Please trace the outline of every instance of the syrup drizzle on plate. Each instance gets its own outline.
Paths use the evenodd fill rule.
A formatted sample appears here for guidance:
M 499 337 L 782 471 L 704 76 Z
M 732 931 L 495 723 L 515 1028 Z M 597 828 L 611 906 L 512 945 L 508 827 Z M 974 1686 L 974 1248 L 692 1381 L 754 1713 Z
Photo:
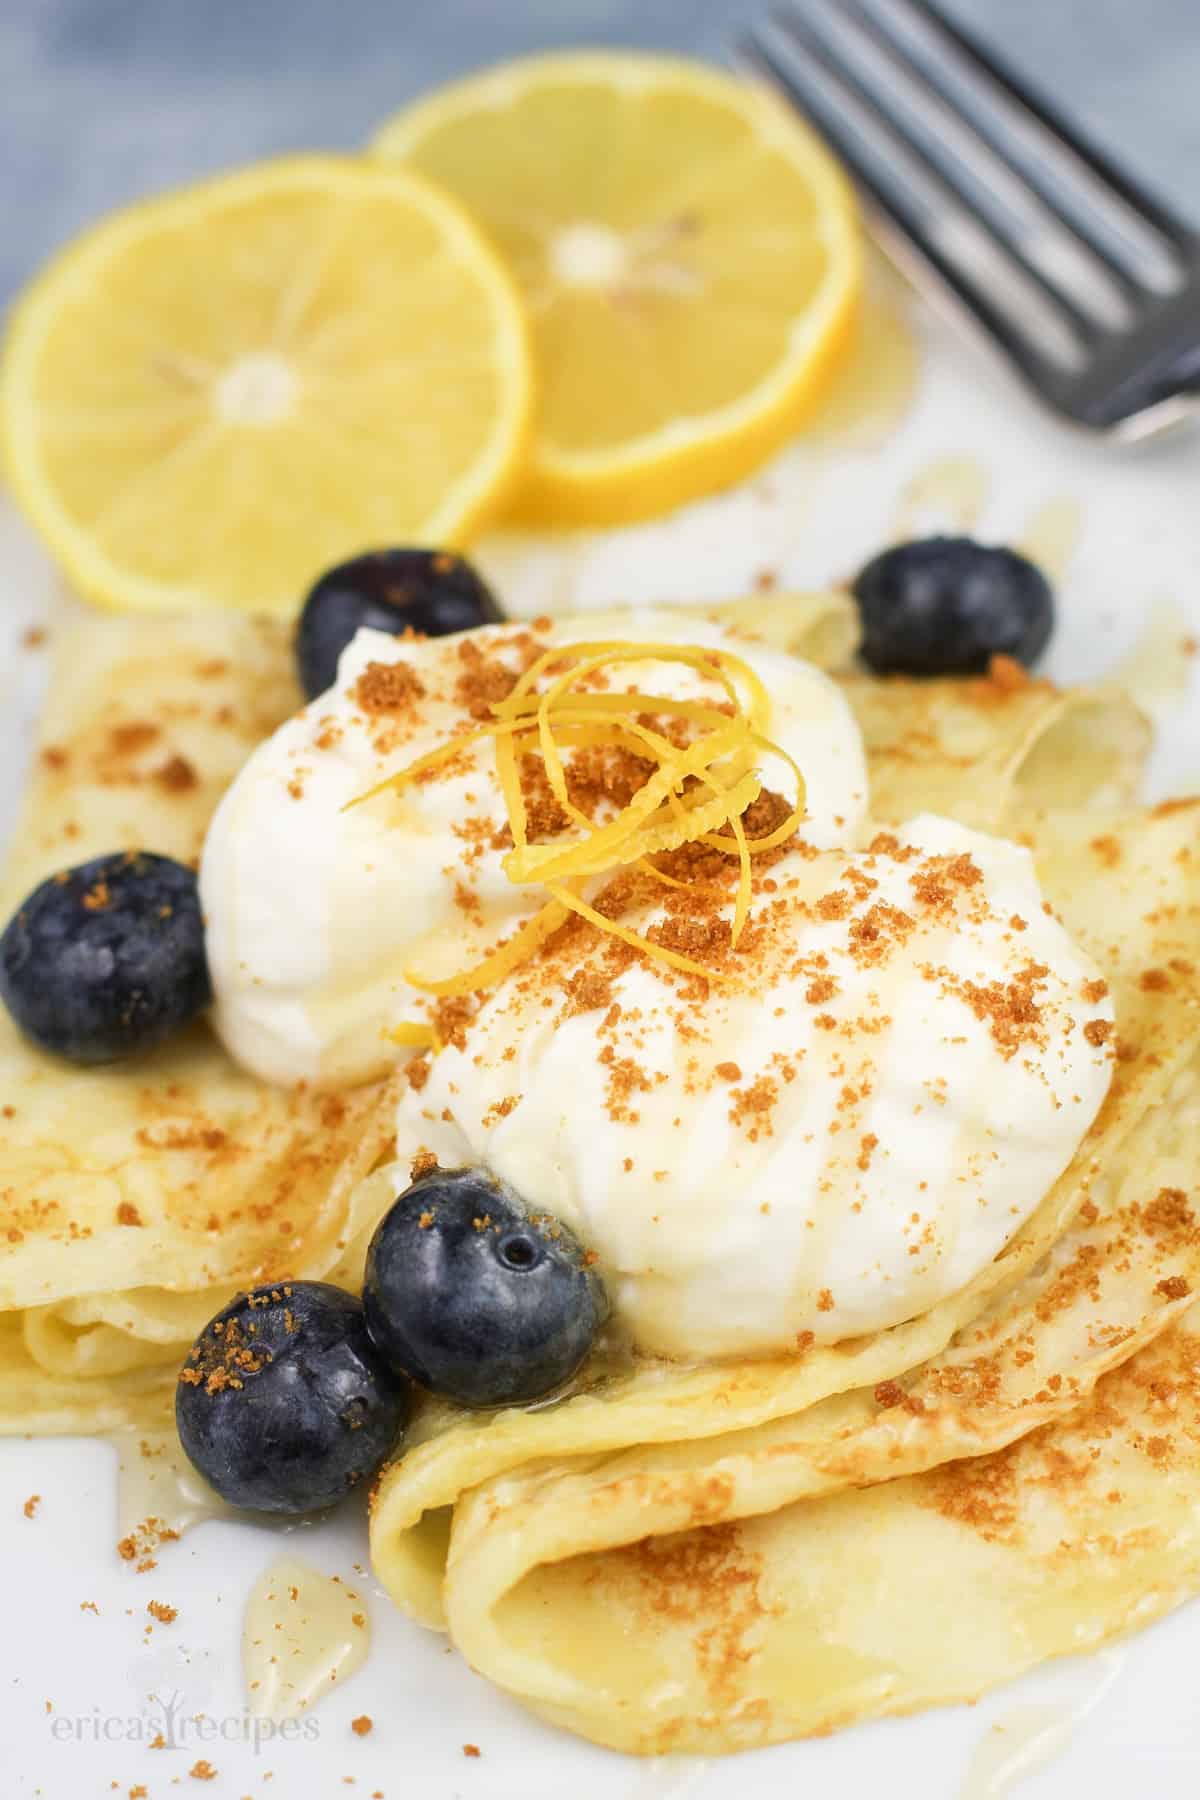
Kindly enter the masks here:
M 241 1640 L 247 1711 L 253 1716 L 279 1720 L 301 1715 L 334 1687 L 343 1685 L 365 1662 L 370 1640 L 368 1604 L 358 1591 L 336 1576 L 327 1576 L 294 1557 L 284 1556 L 272 1564 L 257 1580 L 246 1603 Z
M 1166 597 L 1160 597 L 1151 603 L 1145 625 L 1134 644 L 1106 678 L 1126 691 L 1153 721 L 1160 722 L 1178 707 L 1188 694 L 1198 644 L 1190 632 L 1187 618 L 1174 601 Z
M 183 1451 L 174 1430 L 153 1430 L 130 1426 L 108 1433 L 106 1439 L 118 1453 L 118 1516 L 120 1539 L 148 1540 L 180 1534 L 209 1519 L 233 1519 L 241 1516 L 215 1493 L 193 1468 Z
M 1064 1700 L 1021 1705 L 992 1725 L 976 1743 L 958 1800 L 1000 1800 L 1011 1793 L 1029 1776 L 1046 1768 L 1065 1752 L 1085 1720 L 1112 1686 L 1125 1663 L 1124 1649 L 1105 1650 L 1080 1667 L 1084 1685 Z
M 622 1800 L 684 1800 L 685 1795 L 691 1800 L 704 1776 L 713 1768 L 712 1758 L 680 1754 L 652 1758 L 645 1765 Z
M 939 533 L 954 534 L 970 533 L 981 515 L 988 494 L 989 476 L 983 464 L 973 456 L 957 454 L 936 458 L 919 470 L 906 482 L 899 496 L 892 522 L 892 541 L 903 541 Z
M 1043 571 L 1052 584 L 1056 584 L 1064 578 L 1082 533 L 1083 511 L 1079 501 L 1068 494 L 1050 497 L 1034 513 L 1022 535 L 1018 548 Z

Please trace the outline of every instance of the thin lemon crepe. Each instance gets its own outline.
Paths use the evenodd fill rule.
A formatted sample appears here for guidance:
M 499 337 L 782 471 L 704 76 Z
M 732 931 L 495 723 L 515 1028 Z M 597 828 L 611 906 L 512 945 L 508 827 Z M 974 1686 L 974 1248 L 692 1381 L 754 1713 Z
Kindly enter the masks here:
M 146 1060 L 106 1069 L 74 1069 L 31 1048 L 0 1008 L 0 1430 L 105 1430 L 161 1405 L 184 1351 L 202 1325 L 237 1288 L 281 1274 L 360 1281 L 366 1238 L 391 1194 L 362 1181 L 390 1145 L 395 1096 L 387 1083 L 332 1096 L 273 1088 L 238 1068 L 203 1024 Z M 116 848 L 144 847 L 194 862 L 220 796 L 251 751 L 301 704 L 288 628 L 276 621 L 209 613 L 181 619 L 89 618 L 66 630 L 59 643 L 25 799 L 0 879 L 0 916 L 7 918 L 34 885 L 54 870 Z M 854 643 L 853 609 L 844 594 L 782 596 L 767 621 L 756 601 L 714 609 L 746 633 L 822 660 L 843 660 Z
M 417 1619 L 446 1629 L 479 1669 L 550 1719 L 620 1749 L 726 1751 L 967 1692 L 1075 1641 L 1081 1612 L 1048 1599 L 1026 1495 L 1009 1500 L 1004 1541 L 979 1529 L 974 1498 L 995 1455 L 1038 1473 L 1054 1433 L 1078 1431 L 1092 1395 L 1167 1349 L 1200 1275 L 1200 1240 L 1186 1198 L 1200 1012 L 1197 817 L 1191 808 L 1131 809 L 1149 732 L 1135 707 L 1115 691 L 1058 693 L 1003 668 L 989 681 L 924 684 L 845 680 L 869 750 L 874 819 L 892 823 L 928 807 L 1030 844 L 1050 901 L 1111 983 L 1120 1038 L 1112 1092 L 1075 1160 L 1005 1251 L 967 1290 L 896 1329 L 794 1357 L 694 1367 L 627 1358 L 605 1345 L 568 1398 L 536 1409 L 475 1416 L 427 1401 L 406 1454 L 381 1479 L 372 1514 L 372 1558 L 391 1595 Z M 237 1070 L 203 1026 L 140 1066 L 73 1072 L 29 1049 L 4 1021 L 0 1030 L 0 1426 L 10 1430 L 101 1430 L 160 1416 L 183 1348 L 236 1287 L 281 1273 L 358 1283 L 368 1233 L 392 1196 L 393 1083 L 327 1096 L 268 1088 Z M 194 858 L 218 796 L 250 749 L 297 704 L 284 634 L 245 620 L 91 621 L 63 642 L 28 800 L 0 893 L 7 911 L 50 869 L 126 844 Z M 971 1659 L 863 1572 L 908 1557 L 907 1537 L 930 1544 L 927 1576 L 954 1560 L 960 1598 L 977 1576 L 991 1594 Z M 720 608 L 724 625 L 823 662 L 841 662 L 854 635 L 850 602 L 832 593 Z M 1179 1595 L 1148 1548 L 1125 1584 L 1097 1588 L 1089 1628 L 1100 1635 Z M 1108 1456 L 1135 1463 L 1150 1405 L 1124 1390 Z M 1091 1483 L 1079 1483 L 1081 1542 L 1097 1500 Z M 1111 1532 L 1123 1532 L 1121 1503 L 1106 1500 Z M 1153 1506 L 1151 1478 L 1123 1487 Z M 866 1515 L 883 1559 L 861 1540 Z
M 1005 1615 L 1008 1640 L 963 1666 L 940 1625 L 927 1633 L 921 1609 L 895 1607 L 881 1577 L 864 1585 L 856 1558 L 875 1559 L 836 1510 L 860 1505 L 857 1489 L 882 1483 L 874 1517 L 893 1530 L 887 1497 L 898 1480 L 1061 1428 L 1103 1377 L 1169 1328 L 1200 1284 L 1200 1228 L 1188 1201 L 1200 1104 L 1200 852 L 1196 808 L 1171 807 L 1147 814 L 1024 814 L 1049 898 L 1111 982 L 1120 1037 L 1113 1089 L 1074 1162 L 1002 1256 L 967 1291 L 906 1326 L 792 1359 L 693 1369 L 651 1363 L 597 1376 L 596 1385 L 547 1409 L 482 1417 L 431 1409 L 423 1441 L 383 1476 L 372 1515 L 374 1565 L 397 1602 L 428 1624 L 444 1624 L 475 1667 L 551 1719 L 622 1750 L 719 1752 L 816 1731 L 864 1715 L 976 1691 L 966 1671 L 1073 1648 L 1079 1616 L 1027 1581 L 1041 1648 L 1032 1652 L 1011 1609 Z M 849 1635 L 810 1598 L 841 1583 L 858 1624 Z M 1122 1443 L 1152 1429 L 1150 1415 L 1126 1399 Z M 960 1546 L 957 1603 L 970 1615 L 971 1554 Z M 1152 1609 L 1169 1601 L 1154 1585 L 1124 1596 Z M 823 1534 L 809 1539 L 807 1503 L 821 1497 Z M 840 1533 L 841 1573 L 831 1573 L 825 1539 Z M 1119 1628 L 1127 1614 L 1114 1610 L 1092 1627 L 1097 1635 Z M 1108 1503 L 1111 1532 L 1130 1529 L 1117 1499 Z M 1073 1491 L 1066 1481 L 1055 1498 L 1069 1516 Z M 924 1572 L 937 1587 L 937 1557 Z
M 0 1008 L 0 1424 L 10 1430 L 94 1428 L 120 1417 L 127 1400 L 158 1382 L 223 1297 L 245 1283 L 279 1274 L 322 1274 L 347 1242 L 354 1187 L 381 1154 L 391 1130 L 390 1107 L 381 1087 L 331 1098 L 269 1088 L 236 1068 L 203 1024 L 144 1060 L 104 1069 L 73 1069 L 29 1046 Z M 66 634 L 60 644 L 27 794 L 0 885 L 0 911 L 6 919 L 32 887 L 52 870 L 104 851 L 139 846 L 194 860 L 217 799 L 252 747 L 299 704 L 286 633 L 274 624 L 211 615 L 186 621 L 88 620 Z

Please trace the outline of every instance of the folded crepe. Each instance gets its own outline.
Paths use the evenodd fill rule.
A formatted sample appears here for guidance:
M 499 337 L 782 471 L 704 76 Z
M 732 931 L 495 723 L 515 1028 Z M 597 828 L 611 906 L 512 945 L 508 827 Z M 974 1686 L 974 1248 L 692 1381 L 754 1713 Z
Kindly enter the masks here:
M 1061 693 L 1002 668 L 988 680 L 918 684 L 849 677 L 845 686 L 869 747 L 874 817 L 883 824 L 931 808 L 1030 844 L 1048 897 L 1111 983 L 1122 1046 L 1110 1095 L 1074 1162 L 1000 1257 L 965 1291 L 895 1329 L 796 1356 L 690 1367 L 599 1350 L 564 1400 L 482 1416 L 426 1400 L 405 1454 L 381 1479 L 372 1514 L 372 1551 L 379 1575 L 402 1608 L 450 1634 L 478 1668 L 546 1717 L 620 1749 L 725 1751 L 975 1691 L 1030 1661 L 1115 1629 L 1174 1600 L 1190 1581 L 1187 1553 L 1168 1570 L 1163 1545 L 1189 1531 L 1187 1441 L 1158 1415 L 1187 1401 L 1187 1306 L 1200 1276 L 1200 1237 L 1187 1202 L 1198 1010 L 1196 811 L 1130 809 L 1149 735 L 1135 707 L 1113 691 Z M 93 1432 L 162 1416 L 184 1346 L 233 1290 L 264 1279 L 321 1275 L 356 1286 L 369 1233 L 392 1197 L 393 1082 L 332 1096 L 268 1088 L 236 1068 L 203 1025 L 137 1064 L 77 1071 L 40 1054 L 0 1021 L 0 1424 L 9 1430 Z M 250 750 L 298 704 L 285 634 L 254 621 L 208 617 L 185 621 L 91 620 L 63 639 L 29 792 L 0 893 L 5 916 L 48 871 L 111 848 L 146 847 L 193 860 L 219 795 Z M 825 594 L 719 609 L 723 625 L 825 663 L 841 661 L 853 637 L 853 611 L 845 597 Z M 1092 1574 L 1098 1532 L 1127 1549 L 1119 1574 Z M 926 1592 L 941 1569 L 955 1570 L 952 1599 Z M 952 1606 L 976 1590 L 982 1599 L 952 1631 Z
M 1154 1615 L 1200 1585 L 1185 1471 L 1200 1442 L 1185 1323 L 1200 1276 L 1200 1222 L 1191 1210 L 1200 1054 L 1200 802 L 1109 810 L 1129 794 L 1142 739 L 1139 723 L 1099 694 L 1063 698 L 1002 673 L 990 683 L 849 684 L 871 750 L 874 814 L 897 821 L 929 803 L 1028 844 L 1049 902 L 1110 984 L 1119 1036 L 1112 1089 L 1072 1163 L 1005 1250 L 966 1290 L 897 1328 L 784 1358 L 687 1368 L 643 1359 L 595 1364 L 570 1396 L 534 1410 L 477 1415 L 430 1403 L 406 1454 L 384 1473 L 372 1505 L 372 1561 L 389 1592 L 412 1617 L 447 1631 L 475 1668 L 546 1718 L 622 1751 L 719 1753 L 827 1730 L 858 1718 L 968 1696 L 1043 1657 L 1079 1648 Z M 1156 1516 L 1156 1479 L 1162 1467 L 1179 1471 Z
M 325 1275 L 354 1234 L 354 1193 L 389 1141 L 391 1104 L 382 1087 L 331 1097 L 271 1088 L 238 1070 L 203 1023 L 145 1058 L 101 1069 L 70 1067 L 29 1045 L 0 1007 L 0 1427 L 9 1430 L 98 1430 L 121 1422 L 162 1379 L 212 1312 L 238 1287 L 284 1275 Z M 187 620 L 91 618 L 63 635 L 27 791 L 0 885 L 0 917 L 6 920 L 33 886 L 54 870 L 113 849 L 143 847 L 194 862 L 215 804 L 248 753 L 300 703 L 286 632 L 274 623 L 210 615 Z
M 388 1083 L 333 1096 L 272 1088 L 238 1068 L 204 1024 L 143 1059 L 103 1069 L 74 1069 L 29 1045 L 0 1006 L 0 1431 L 95 1431 L 163 1417 L 181 1356 L 205 1322 L 237 1289 L 283 1276 L 335 1279 L 357 1287 L 370 1231 L 392 1196 L 362 1179 L 384 1156 L 392 1139 L 395 1096 Z M 248 755 L 301 704 L 288 625 L 209 612 L 184 619 L 90 617 L 61 636 L 24 802 L 0 880 L 0 920 L 6 920 L 37 882 L 58 869 L 114 849 L 147 848 L 195 863 L 220 797 Z M 845 661 L 855 643 L 855 611 L 844 594 L 818 593 L 713 607 L 704 615 L 822 664 Z

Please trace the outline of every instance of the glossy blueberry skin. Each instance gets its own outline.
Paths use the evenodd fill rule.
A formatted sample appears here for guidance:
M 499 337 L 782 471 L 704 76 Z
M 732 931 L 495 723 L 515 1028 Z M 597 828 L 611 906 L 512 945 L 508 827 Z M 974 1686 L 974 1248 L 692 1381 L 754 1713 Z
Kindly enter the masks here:
M 504 614 L 487 586 L 465 559 L 449 551 L 396 548 L 366 553 L 326 571 L 309 592 L 297 626 L 295 648 L 302 687 L 308 700 L 327 690 L 335 682 L 340 654 L 362 626 L 400 635 L 406 628 L 430 638 L 504 621 Z
M 180 1440 L 193 1465 L 225 1500 L 237 1507 L 282 1514 L 303 1514 L 330 1506 L 375 1472 L 397 1445 L 410 1411 L 407 1384 L 385 1364 L 367 1334 L 361 1303 L 350 1293 L 325 1282 L 294 1282 L 261 1287 L 236 1298 L 206 1326 L 187 1357 L 176 1389 L 176 1418 Z
M 419 1178 L 395 1203 L 378 1226 L 368 1249 L 363 1295 L 368 1330 L 390 1363 L 426 1388 L 471 1408 L 527 1403 L 541 1398 L 572 1377 L 584 1359 L 609 1311 L 604 1290 L 574 1236 L 556 1220 L 528 1214 L 507 1190 L 481 1169 L 435 1170 Z
M 1054 624 L 1054 595 L 1043 573 L 1024 557 L 1006 548 L 984 546 L 968 538 L 939 536 L 905 543 L 887 549 L 864 566 L 851 586 L 860 608 L 863 632 L 861 655 L 874 672 L 926 676 L 985 673 L 993 655 L 1005 655 L 1027 666 L 1033 663 L 1048 643 Z
M 148 853 L 117 852 L 88 861 L 47 879 L 29 894 L 0 936 L 0 995 L 21 1030 L 40 1047 L 73 1062 L 88 1065 L 108 1063 L 149 1050 L 186 1026 L 212 999 L 195 872 L 172 859 Z

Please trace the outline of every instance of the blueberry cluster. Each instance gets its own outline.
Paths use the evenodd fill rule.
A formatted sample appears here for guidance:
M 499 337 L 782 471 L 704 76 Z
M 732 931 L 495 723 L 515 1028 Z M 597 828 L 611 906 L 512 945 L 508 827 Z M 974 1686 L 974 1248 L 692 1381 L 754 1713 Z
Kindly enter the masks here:
M 283 1513 L 312 1512 L 343 1497 L 397 1448 L 408 1414 L 411 1383 L 474 1408 L 530 1403 L 561 1387 L 579 1368 L 608 1312 L 605 1292 L 588 1256 L 561 1223 L 529 1214 L 506 1189 L 480 1169 L 424 1173 L 403 1193 L 381 1221 L 368 1249 L 363 1299 L 319 1281 L 272 1284 L 240 1296 L 206 1326 L 182 1367 L 175 1411 L 181 1443 L 195 1466 L 224 1498 L 240 1507 Z

